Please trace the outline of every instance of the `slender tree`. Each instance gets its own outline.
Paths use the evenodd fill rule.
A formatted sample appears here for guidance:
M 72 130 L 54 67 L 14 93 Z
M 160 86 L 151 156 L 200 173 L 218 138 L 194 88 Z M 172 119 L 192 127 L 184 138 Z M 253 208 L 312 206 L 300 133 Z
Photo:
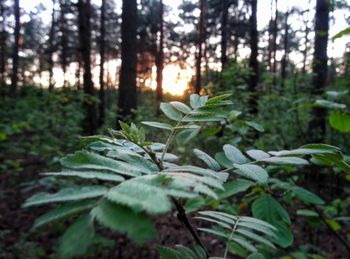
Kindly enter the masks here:
M 2 18 L 0 26 L 0 74 L 0 86 L 5 86 L 6 82 L 6 77 L 5 73 L 6 69 L 6 58 L 7 40 L 6 23 L 5 6 L 5 2 L 1 1 L 3 2 L 0 2 L 0 15 Z
M 281 88 L 282 92 L 284 90 L 285 82 L 287 75 L 287 66 L 289 51 L 289 42 L 288 33 L 289 29 L 288 22 L 289 12 L 288 10 L 285 14 L 284 27 L 284 33 L 283 44 L 284 54 L 282 58 L 281 65 Z
M 162 87 L 163 81 L 163 77 L 164 57 L 164 27 L 163 23 L 164 23 L 163 17 L 164 13 L 164 7 L 163 0 L 160 0 L 159 3 L 159 41 L 157 54 L 156 59 L 156 63 L 157 73 L 156 78 L 157 84 L 156 93 L 157 101 L 159 102 L 162 100 L 163 96 L 163 91 Z
M 199 5 L 200 3 L 200 14 L 198 26 L 198 32 L 199 30 L 198 37 L 197 48 L 196 67 L 196 76 L 195 91 L 198 95 L 199 94 L 201 89 L 201 64 L 203 52 L 202 47 L 204 40 L 204 25 L 205 5 L 205 0 L 200 0 Z
M 119 88 L 118 109 L 117 120 L 126 120 L 130 118 L 133 114 L 133 110 L 135 110 L 137 106 L 137 98 L 136 75 L 137 49 L 137 0 L 123 0 L 122 13 L 122 27 L 121 31 L 122 35 L 121 54 L 121 61 L 122 59 L 119 81 Z
M 66 8 L 67 3 L 66 0 L 59 0 L 60 6 L 60 20 L 61 40 L 61 54 L 60 59 L 64 77 L 63 87 L 67 86 L 66 74 L 67 64 L 68 64 L 67 59 L 68 42 L 67 33 L 67 27 L 66 12 L 67 6 Z
M 227 62 L 227 47 L 228 29 L 228 25 L 227 27 L 228 19 L 228 9 L 229 7 L 228 0 L 222 0 L 221 3 L 222 7 L 222 11 L 221 16 L 222 14 L 221 29 L 221 60 L 222 70 Z
M 49 70 L 49 90 L 52 91 L 54 87 L 53 78 L 53 68 L 54 64 L 53 60 L 54 48 L 55 27 L 56 26 L 55 9 L 55 5 L 56 1 L 54 0 L 52 0 L 53 7 L 52 9 L 51 22 L 51 26 L 49 34 L 49 56 L 48 60 Z
M 105 18 L 106 0 L 102 0 L 101 4 L 101 8 L 100 25 L 100 67 L 99 82 L 100 86 L 99 95 L 99 102 L 100 100 L 99 107 L 99 119 L 98 123 L 100 127 L 104 123 L 105 115 L 105 99 L 104 78 L 104 72 L 105 52 Z
M 19 0 L 14 0 L 14 6 L 15 22 L 14 37 L 14 41 L 12 57 L 12 66 L 11 87 L 11 95 L 13 96 L 17 95 L 16 94 L 18 79 L 18 73 L 19 59 L 19 55 L 20 35 L 20 11 Z
M 272 88 L 276 88 L 277 67 L 277 61 L 276 57 L 277 51 L 277 43 L 278 25 L 278 4 L 278 0 L 275 0 L 275 17 L 273 22 L 272 33 L 272 57 L 273 61 L 272 68 L 272 78 L 273 76 L 272 83 Z
M 251 4 L 250 28 L 250 44 L 251 52 L 249 60 L 249 66 L 251 70 L 249 81 L 249 88 L 251 97 L 250 98 L 250 110 L 252 114 L 257 114 L 257 105 L 259 78 L 259 66 L 257 58 L 258 56 L 258 41 L 257 18 L 257 0 L 250 0 Z
M 328 59 L 327 52 L 328 37 L 329 25 L 329 18 L 330 0 L 317 0 L 316 4 L 315 25 L 315 33 L 314 54 L 312 68 L 313 75 L 312 80 L 312 88 L 311 92 L 313 96 L 318 96 L 323 94 L 325 88 L 327 77 L 327 63 Z M 325 132 L 326 122 L 325 117 L 325 109 L 314 107 L 311 111 L 311 117 L 309 123 L 309 142 L 322 142 L 324 138 Z
M 84 102 L 85 112 L 86 110 L 84 125 L 84 129 L 87 134 L 95 134 L 97 127 L 97 114 L 96 105 L 92 99 L 90 98 L 94 96 L 94 88 L 92 80 L 91 69 L 91 57 L 90 59 L 91 51 L 91 27 L 90 23 L 91 9 L 91 5 L 90 0 L 78 0 L 78 16 L 79 28 L 80 50 L 83 62 L 83 71 L 84 69 L 83 77 L 83 81 L 84 85 L 83 87 L 84 91 L 87 96 Z

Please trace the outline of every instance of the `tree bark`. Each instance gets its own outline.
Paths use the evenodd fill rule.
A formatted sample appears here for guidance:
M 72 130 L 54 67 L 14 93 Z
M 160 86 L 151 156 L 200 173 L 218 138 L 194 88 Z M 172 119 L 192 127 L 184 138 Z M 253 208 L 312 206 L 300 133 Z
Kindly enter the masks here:
M 272 41 L 272 56 L 273 60 L 272 69 L 272 78 L 273 76 L 272 83 L 272 88 L 274 89 L 276 88 L 277 68 L 277 62 L 276 58 L 277 50 L 277 40 L 278 26 L 277 22 L 278 16 L 278 7 L 277 9 L 278 0 L 275 0 L 275 18 L 273 22 Z
M 78 0 L 78 11 L 80 48 L 82 58 L 83 62 L 83 71 L 84 69 L 83 77 L 84 87 L 83 85 L 84 92 L 87 96 L 84 101 L 85 114 L 84 127 L 85 133 L 90 134 L 96 134 L 97 125 L 96 106 L 95 102 L 90 98 L 94 96 L 94 88 L 92 80 L 91 69 L 91 57 L 90 59 L 91 51 L 91 28 L 90 23 L 91 7 L 90 0 Z
M 0 5 L 0 16 L 4 18 L 2 19 L 1 23 L 0 42 L 0 83 L 1 87 L 4 87 L 6 84 L 6 74 L 5 76 L 6 68 L 6 50 L 7 46 L 6 37 L 6 30 L 5 9 L 4 2 L 1 2 Z
M 105 52 L 105 18 L 106 0 L 102 0 L 101 5 L 100 27 L 100 64 L 99 85 L 100 83 L 99 99 L 100 103 L 99 104 L 99 118 L 98 125 L 100 126 L 104 123 L 105 117 L 105 99 L 104 78 L 104 72 Z
M 251 70 L 249 81 L 250 99 L 249 103 L 250 105 L 250 111 L 252 114 L 256 114 L 258 110 L 257 104 L 259 79 L 259 66 L 257 58 L 258 56 L 258 42 L 257 19 L 257 0 L 251 0 L 251 6 L 250 29 L 250 44 L 251 52 L 249 60 L 249 66 Z
M 164 45 L 164 27 L 163 23 L 164 23 L 163 19 L 164 11 L 164 7 L 163 0 L 160 0 L 159 5 L 159 43 L 157 56 L 156 61 L 157 72 L 156 79 L 157 82 L 156 95 L 158 103 L 162 101 L 163 95 L 163 91 L 162 87 L 163 81 L 163 77 L 164 57 L 164 49 L 163 51 Z
M 117 120 L 127 120 L 131 118 L 137 106 L 137 95 L 136 74 L 137 52 L 137 0 L 123 0 L 122 13 L 122 29 L 121 60 L 122 60 L 119 81 L 119 96 Z
M 327 63 L 328 59 L 327 52 L 328 37 L 329 25 L 329 14 L 330 2 L 327 0 L 317 0 L 316 4 L 315 25 L 315 37 L 314 54 L 312 68 L 313 75 L 312 80 L 312 88 L 311 92 L 314 97 L 318 96 L 323 94 L 325 88 L 327 77 Z M 314 107 L 311 111 L 311 116 L 308 129 L 309 137 L 309 142 L 322 142 L 324 139 L 326 124 L 325 115 L 325 109 Z
M 54 43 L 55 25 L 56 21 L 55 20 L 55 0 L 52 0 L 53 7 L 52 10 L 52 18 L 50 31 L 49 36 L 49 58 L 48 62 L 49 68 L 49 91 L 52 91 L 54 87 L 53 80 L 53 68 L 54 64 L 53 59 L 54 47 Z
M 204 20 L 205 4 L 205 0 L 200 0 L 200 14 L 198 28 L 199 32 L 198 36 L 196 64 L 196 78 L 195 91 L 198 95 L 199 94 L 201 89 L 201 64 L 203 52 L 202 47 L 204 39 Z
M 289 12 L 288 10 L 285 14 L 284 33 L 283 45 L 284 53 L 281 64 L 281 90 L 284 91 L 286 76 L 287 78 L 287 66 L 289 51 L 289 47 L 288 28 L 288 22 Z
M 20 34 L 20 13 L 19 0 L 14 0 L 14 8 L 15 20 L 14 39 L 14 43 L 12 57 L 12 66 L 11 87 L 11 95 L 14 96 L 16 95 L 18 79 L 18 75 L 19 57 Z
M 222 0 L 222 13 L 221 32 L 221 63 L 222 71 L 225 66 L 227 62 L 227 33 L 228 35 L 227 31 L 228 9 L 229 7 L 228 0 Z
M 60 6 L 60 19 L 61 39 L 61 64 L 63 72 L 64 78 L 63 87 L 64 89 L 67 85 L 66 75 L 67 63 L 67 53 L 68 43 L 67 34 L 66 21 L 65 16 L 66 4 L 65 0 L 59 0 Z

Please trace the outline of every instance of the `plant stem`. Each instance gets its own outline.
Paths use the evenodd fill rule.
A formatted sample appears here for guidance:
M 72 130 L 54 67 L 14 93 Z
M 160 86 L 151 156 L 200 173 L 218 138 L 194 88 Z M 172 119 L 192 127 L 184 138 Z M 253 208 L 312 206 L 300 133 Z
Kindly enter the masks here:
M 237 219 L 233 228 L 232 227 L 232 231 L 231 233 L 225 249 L 224 256 L 225 259 L 227 258 L 228 250 L 228 242 L 232 239 L 233 235 L 236 230 L 238 226 L 238 224 L 240 220 L 240 219 L 238 216 Z
M 184 208 L 180 202 L 174 198 L 172 198 L 172 200 L 177 210 L 177 216 L 178 218 L 185 226 L 190 232 L 194 239 L 197 244 L 202 247 L 202 248 L 205 252 L 206 256 L 206 258 L 209 258 L 209 254 L 207 250 L 201 240 L 197 232 L 192 225 L 187 216 Z

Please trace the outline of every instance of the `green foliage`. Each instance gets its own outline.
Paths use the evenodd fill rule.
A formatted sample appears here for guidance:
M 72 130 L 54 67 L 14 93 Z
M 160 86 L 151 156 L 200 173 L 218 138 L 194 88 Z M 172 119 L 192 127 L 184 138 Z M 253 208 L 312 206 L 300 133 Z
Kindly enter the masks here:
M 199 163 L 191 164 L 179 164 L 178 156 L 168 152 L 175 138 L 182 145 L 205 131 L 207 125 L 226 122 L 231 115 L 228 111 L 232 104 L 226 94 L 210 98 L 193 94 L 190 98 L 190 106 L 179 102 L 161 103 L 161 110 L 173 123 L 146 121 L 142 124 L 170 133 L 165 143 L 148 141 L 144 130 L 133 123 L 127 124 L 120 122 L 121 131 L 109 130 L 110 136 L 94 136 L 82 138 L 80 150 L 61 159 L 62 172 L 45 172 L 44 176 L 67 178 L 72 183 L 55 193 L 38 193 L 28 199 L 24 204 L 25 208 L 53 203 L 59 205 L 38 218 L 34 224 L 35 228 L 80 214 L 80 218 L 68 228 L 62 236 L 58 253 L 63 259 L 83 254 L 101 238 L 97 233 L 98 225 L 126 235 L 131 239 L 139 243 L 155 238 L 156 230 L 150 218 L 177 210 L 178 218 L 184 220 L 184 207 L 192 211 L 197 211 L 204 207 L 211 207 L 211 210 L 197 212 L 196 220 L 211 223 L 212 227 L 201 227 L 197 229 L 223 239 L 227 245 L 224 258 L 230 253 L 244 255 L 250 258 L 263 258 L 261 253 L 267 249 L 271 253 L 277 249 L 276 245 L 286 248 L 292 244 L 293 238 L 291 230 L 292 224 L 288 213 L 280 201 L 273 197 L 273 193 L 282 190 L 286 196 L 290 194 L 305 204 L 324 205 L 324 200 L 317 195 L 297 185 L 291 180 L 279 180 L 275 174 L 288 168 L 298 168 L 312 164 L 324 164 L 334 166 L 348 172 L 350 167 L 337 147 L 323 144 L 309 144 L 296 149 L 277 151 L 266 151 L 255 149 L 241 150 L 232 143 L 223 145 L 223 152 L 216 153 L 215 158 L 196 147 L 193 152 Z M 159 253 L 165 258 L 207 258 L 206 252 L 200 246 L 196 246 L 194 251 L 179 244 L 175 249 L 158 246 Z M 254 218 L 232 213 L 233 200 L 238 193 L 243 195 L 243 203 L 251 206 Z M 258 124 L 250 123 L 249 127 L 262 131 Z

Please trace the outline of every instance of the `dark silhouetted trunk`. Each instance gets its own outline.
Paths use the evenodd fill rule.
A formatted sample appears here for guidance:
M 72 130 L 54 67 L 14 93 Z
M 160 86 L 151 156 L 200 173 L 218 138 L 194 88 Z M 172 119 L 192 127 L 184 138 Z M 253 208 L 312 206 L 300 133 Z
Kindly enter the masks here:
M 272 88 L 275 89 L 276 87 L 277 68 L 277 62 L 276 58 L 277 50 L 277 40 L 278 26 L 277 22 L 278 16 L 278 7 L 277 9 L 278 0 L 275 0 L 275 18 L 273 22 L 272 39 L 272 57 L 273 61 L 272 68 L 272 77 L 273 75 L 272 84 Z
M 90 23 L 91 7 L 90 0 L 79 0 L 78 3 L 79 36 L 80 42 L 80 49 L 83 62 L 83 71 L 84 69 L 83 77 L 84 87 L 83 85 L 84 93 L 88 96 L 85 99 L 84 104 L 86 115 L 85 113 L 84 129 L 87 134 L 95 134 L 97 127 L 97 118 L 96 114 L 97 112 L 95 102 L 90 98 L 94 96 L 94 88 L 92 80 L 91 69 L 91 57 L 90 59 L 91 51 L 91 28 Z
M 102 0 L 101 5 L 100 27 L 100 67 L 99 82 L 100 86 L 99 95 L 99 102 L 100 100 L 99 107 L 99 119 L 98 123 L 100 127 L 104 122 L 105 118 L 105 99 L 104 78 L 104 72 L 105 52 L 105 16 L 106 0 Z
M 330 4 L 328 0 L 317 0 L 316 6 L 315 23 L 315 37 L 314 54 L 312 68 L 313 75 L 312 80 L 312 88 L 311 92 L 313 96 L 317 96 L 322 95 L 324 91 L 327 78 L 327 45 L 328 41 L 329 19 L 329 4 Z M 308 131 L 309 135 L 309 142 L 322 142 L 324 139 L 326 123 L 325 116 L 326 118 L 325 109 L 320 108 L 316 107 L 311 110 L 311 117 L 309 123 L 309 127 Z
M 164 45 L 164 32 L 163 19 L 164 7 L 163 2 L 164 1 L 160 0 L 159 5 L 159 42 L 157 55 L 156 60 L 157 73 L 156 78 L 157 84 L 156 93 L 157 101 L 159 102 L 162 100 L 163 96 L 163 91 L 162 87 L 163 81 L 163 77 L 164 57 L 164 49 L 163 51 Z
M 0 5 L 0 15 L 2 18 L 1 24 L 0 41 L 0 84 L 2 87 L 5 86 L 6 82 L 6 74 L 5 76 L 6 68 L 6 51 L 7 45 L 6 34 L 7 36 L 6 30 L 5 9 L 4 2 L 1 2 Z
M 227 43 L 228 33 L 227 29 L 228 11 L 229 6 L 228 4 L 228 0 L 222 0 L 222 14 L 221 33 L 221 61 L 222 69 L 223 69 L 227 62 Z
M 204 24 L 205 0 L 200 0 L 200 14 L 198 26 L 198 32 L 199 30 L 198 37 L 197 48 L 196 67 L 196 78 L 195 91 L 198 95 L 199 94 L 201 89 L 201 64 L 203 52 L 202 47 L 204 40 Z
M 306 21 L 305 24 L 305 31 L 304 42 L 305 40 L 304 45 L 304 50 L 302 51 L 303 55 L 303 61 L 302 74 L 305 75 L 306 73 L 306 65 L 308 53 L 308 47 L 309 41 L 308 37 L 309 37 L 310 28 L 308 27 Z
M 287 11 L 285 15 L 284 31 L 284 35 L 283 44 L 284 53 L 281 64 L 281 90 L 283 91 L 285 86 L 285 82 L 287 75 L 287 65 L 289 52 L 289 48 L 288 29 L 288 22 L 289 12 Z
M 49 69 L 49 90 L 52 91 L 54 87 L 53 80 L 53 68 L 54 64 L 53 60 L 54 46 L 55 25 L 55 2 L 57 1 L 53 0 L 52 3 L 53 3 L 52 14 L 52 18 L 50 31 L 49 36 L 49 57 L 48 61 Z
M 66 87 L 67 85 L 66 75 L 67 63 L 67 52 L 68 44 L 66 23 L 67 23 L 65 16 L 66 4 L 65 0 L 60 0 L 60 19 L 61 39 L 61 64 L 63 72 L 64 78 L 63 87 Z
M 18 76 L 19 58 L 19 54 L 20 34 L 20 13 L 19 0 L 14 0 L 14 8 L 15 22 L 14 37 L 14 41 L 12 57 L 12 66 L 11 87 L 11 95 L 14 96 L 16 95 L 17 86 L 18 80 Z
M 270 4 L 271 6 L 271 11 L 270 9 L 271 15 L 271 16 L 268 27 L 268 67 L 270 72 L 272 72 L 272 44 L 273 20 L 273 0 L 271 0 Z
M 137 0 L 123 0 L 122 15 L 122 32 L 121 57 L 122 61 L 119 82 L 119 96 L 117 120 L 127 120 L 132 117 L 133 113 L 137 106 L 137 96 L 136 73 L 137 51 Z
M 257 103 L 258 94 L 259 76 L 259 66 L 257 58 L 258 56 L 258 42 L 257 19 L 257 0 L 251 0 L 251 6 L 250 29 L 250 44 L 251 52 L 249 60 L 249 66 L 251 70 L 249 81 L 250 101 L 250 110 L 252 114 L 256 114 L 258 110 Z

